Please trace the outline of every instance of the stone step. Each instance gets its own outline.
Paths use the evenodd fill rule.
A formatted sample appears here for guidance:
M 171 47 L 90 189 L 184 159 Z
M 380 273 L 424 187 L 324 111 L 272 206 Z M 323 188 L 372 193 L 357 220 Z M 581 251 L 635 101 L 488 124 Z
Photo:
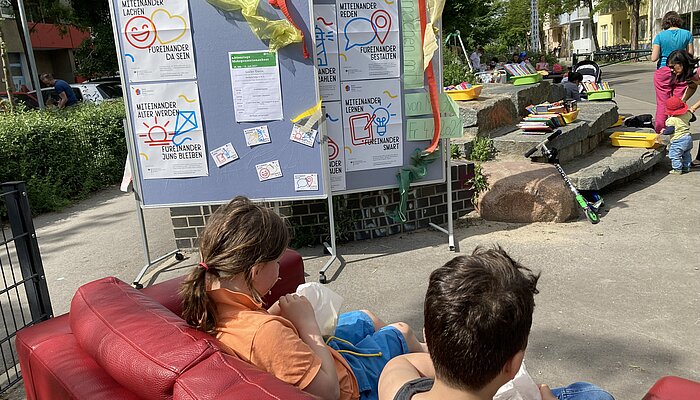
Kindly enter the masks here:
M 583 102 L 578 105 L 580 110 L 578 120 L 560 129 L 564 133 L 552 141 L 551 146 L 559 149 L 559 159 L 564 163 L 591 152 L 604 140 L 610 135 L 605 129 L 616 122 L 618 118 L 617 105 L 613 102 Z M 516 128 L 503 136 L 493 138 L 494 146 L 498 152 L 497 159 L 517 159 L 522 158 L 524 153 L 532 147 L 546 138 L 548 134 L 538 135 L 524 134 L 522 130 Z
M 665 147 L 654 149 L 617 147 L 612 146 L 609 142 L 600 146 L 588 155 L 563 164 L 562 166 L 575 186 L 580 190 L 600 190 L 614 183 L 623 181 L 631 177 L 635 177 L 649 170 L 654 166 L 664 160 L 665 154 Z
M 525 107 L 547 101 L 557 101 L 562 99 L 566 93 L 560 85 L 553 85 L 548 82 L 544 81 L 536 84 L 524 86 L 515 86 L 511 84 L 485 84 L 479 98 L 471 101 L 458 101 L 460 112 L 464 125 L 464 138 L 471 139 L 477 136 L 488 137 L 495 137 L 501 134 L 502 127 L 514 126 L 526 112 Z

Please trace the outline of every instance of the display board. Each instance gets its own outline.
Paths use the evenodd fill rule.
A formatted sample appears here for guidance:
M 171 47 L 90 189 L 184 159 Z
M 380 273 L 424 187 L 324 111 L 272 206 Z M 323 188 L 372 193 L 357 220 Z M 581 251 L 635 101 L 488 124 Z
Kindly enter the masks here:
M 273 52 L 269 52 L 268 41 L 257 38 L 241 11 L 222 12 L 224 1 L 216 0 L 217 8 L 207 1 L 167 0 L 110 0 L 118 48 L 134 156 L 138 158 L 139 173 L 135 174 L 143 207 L 223 203 L 240 194 L 258 200 L 289 200 L 327 197 L 326 179 L 328 174 L 327 147 L 316 132 L 295 129 L 292 119 L 317 105 L 320 97 L 313 57 L 304 59 L 301 43 L 292 44 Z M 313 47 L 312 8 L 309 0 L 289 0 L 286 5 L 296 25 L 303 33 L 307 48 Z M 285 16 L 266 2 L 260 2 L 256 12 L 265 19 L 285 21 Z
M 398 187 L 397 175 L 401 168 L 411 165 L 411 158 L 417 150 L 425 149 L 431 140 L 419 140 L 432 135 L 432 125 L 425 123 L 432 116 L 431 108 L 415 107 L 418 100 L 421 107 L 428 98 L 422 65 L 422 50 L 417 0 L 388 1 L 382 0 L 315 0 L 314 4 L 315 44 L 319 84 L 325 118 L 324 128 L 329 138 L 328 143 L 330 182 L 333 195 Z M 436 162 L 428 168 L 428 173 L 417 185 L 445 181 L 445 163 Z M 440 63 L 436 62 L 436 70 L 439 74 Z

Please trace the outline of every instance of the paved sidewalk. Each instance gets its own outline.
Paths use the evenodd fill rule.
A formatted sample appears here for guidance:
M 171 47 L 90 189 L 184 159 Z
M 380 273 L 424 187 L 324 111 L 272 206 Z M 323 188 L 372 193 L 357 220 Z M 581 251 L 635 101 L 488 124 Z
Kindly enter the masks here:
M 526 357 L 528 369 L 537 381 L 556 386 L 580 380 L 591 381 L 611 391 L 619 399 L 640 399 L 657 378 L 671 373 L 700 381 L 700 272 L 697 206 L 700 202 L 700 170 L 683 176 L 670 176 L 662 169 L 605 194 L 608 212 L 597 226 L 583 220 L 565 224 L 506 224 L 467 219 L 460 221 L 456 234 L 462 254 L 468 254 L 477 245 L 500 244 L 524 264 L 542 272 L 534 324 Z M 112 274 L 130 283 L 144 265 L 133 197 L 119 192 L 115 187 L 60 213 L 39 216 L 35 221 L 55 313 L 67 312 L 74 291 L 82 284 Z M 422 327 L 422 306 L 429 272 L 456 255 L 448 251 L 446 236 L 434 231 L 423 232 L 339 246 L 339 251 L 346 263 L 341 272 L 334 266 L 327 275 L 334 280 L 328 285 L 346 298 L 345 309 L 370 308 L 387 320 L 405 320 L 419 333 Z M 618 94 L 617 100 L 623 113 L 653 113 L 652 68 L 644 64 L 629 64 L 603 68 L 603 79 L 611 81 Z M 154 256 L 173 250 L 174 240 L 167 210 L 161 209 L 145 211 Z M 316 280 L 318 271 L 328 258 L 319 247 L 303 249 L 308 280 Z M 165 272 L 150 271 L 147 277 L 157 282 L 182 273 L 197 262 L 195 254 L 184 262 L 166 263 Z M 22 398 L 21 388 L 7 398 Z

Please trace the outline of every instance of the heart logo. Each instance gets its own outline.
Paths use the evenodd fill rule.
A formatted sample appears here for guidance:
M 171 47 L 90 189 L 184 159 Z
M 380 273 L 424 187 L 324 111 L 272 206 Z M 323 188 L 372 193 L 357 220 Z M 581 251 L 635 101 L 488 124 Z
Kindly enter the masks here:
M 152 13 L 151 18 L 158 31 L 157 39 L 159 43 L 163 45 L 175 42 L 184 36 L 187 31 L 187 23 L 185 19 L 178 15 L 173 15 L 164 9 L 157 9 Z

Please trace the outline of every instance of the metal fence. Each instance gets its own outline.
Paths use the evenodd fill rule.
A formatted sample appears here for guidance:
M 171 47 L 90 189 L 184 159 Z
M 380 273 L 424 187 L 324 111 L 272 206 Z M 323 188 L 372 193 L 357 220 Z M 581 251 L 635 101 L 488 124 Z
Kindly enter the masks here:
M 602 51 L 591 53 L 580 54 L 578 53 L 573 55 L 573 65 L 576 65 L 580 61 L 585 59 L 595 61 L 601 67 L 629 61 L 646 61 L 650 59 L 651 54 L 651 50 L 647 49 L 637 50 L 631 50 L 618 45 L 614 47 L 606 47 L 607 51 Z
M 27 197 L 25 182 L 10 182 L 0 185 L 0 229 L 2 233 L 0 240 L 0 311 L 0 358 L 0 393 L 3 393 L 22 379 L 15 347 L 15 337 L 18 330 L 53 317 L 49 294 Z

